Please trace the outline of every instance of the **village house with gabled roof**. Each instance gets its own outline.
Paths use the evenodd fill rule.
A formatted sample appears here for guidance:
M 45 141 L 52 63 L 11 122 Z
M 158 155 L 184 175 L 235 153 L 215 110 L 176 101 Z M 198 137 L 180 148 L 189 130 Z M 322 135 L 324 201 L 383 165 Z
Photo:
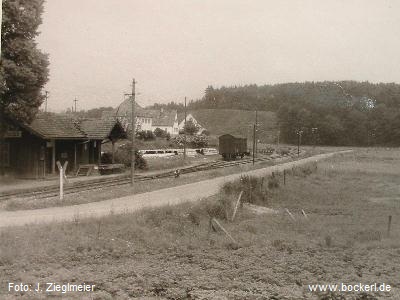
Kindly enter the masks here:
M 178 135 L 179 133 L 178 115 L 176 110 L 162 110 L 147 109 L 143 108 L 135 101 L 135 111 L 136 123 L 135 123 L 137 131 L 145 130 L 149 130 L 154 132 L 157 128 L 164 130 L 171 135 Z M 131 119 L 131 99 L 127 99 L 121 103 L 118 108 L 113 111 L 104 113 L 107 115 L 116 117 L 121 123 L 127 131 L 130 129 Z
M 126 137 L 126 132 L 120 123 L 116 118 L 96 119 L 77 119 L 70 116 L 47 113 L 42 114 L 38 114 L 34 120 L 28 124 L 22 123 L 8 118 L 5 123 L 7 129 L 0 153 L 0 165 L 7 173 L 18 177 L 43 178 L 48 174 L 56 174 L 56 161 L 58 161 L 62 164 L 68 160 L 67 172 L 76 171 L 80 165 L 91 164 L 99 164 L 101 161 L 101 146 L 104 141 L 114 141 L 118 139 Z
M 190 121 L 194 123 L 198 128 L 199 129 L 196 134 L 201 134 L 206 130 L 195 118 L 192 113 L 187 113 L 186 118 L 186 122 Z M 179 113 L 178 116 L 178 124 L 179 130 L 180 132 L 184 130 L 185 122 L 185 114 L 183 113 Z

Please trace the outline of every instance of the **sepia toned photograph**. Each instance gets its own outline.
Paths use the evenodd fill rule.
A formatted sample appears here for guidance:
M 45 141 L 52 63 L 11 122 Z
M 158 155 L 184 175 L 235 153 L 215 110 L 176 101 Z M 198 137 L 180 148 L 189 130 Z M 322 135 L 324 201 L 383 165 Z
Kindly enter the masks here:
M 396 0 L 95 0 L 1 0 L 0 83 L 0 300 L 26 299 L 143 300 L 359 300 L 400 299 L 400 1 Z

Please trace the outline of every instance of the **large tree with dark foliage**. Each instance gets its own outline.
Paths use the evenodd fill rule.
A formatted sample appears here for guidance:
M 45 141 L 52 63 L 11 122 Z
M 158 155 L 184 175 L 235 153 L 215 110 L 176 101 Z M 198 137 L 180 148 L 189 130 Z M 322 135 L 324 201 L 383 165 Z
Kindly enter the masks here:
M 38 27 L 42 22 L 43 0 L 3 0 L 3 15 L 1 35 L 2 49 L 1 58 L 0 81 L 0 111 L 1 117 L 8 116 L 23 122 L 30 122 L 37 112 L 39 107 L 43 101 L 44 97 L 41 91 L 48 79 L 48 56 L 38 49 L 35 39 L 38 34 Z

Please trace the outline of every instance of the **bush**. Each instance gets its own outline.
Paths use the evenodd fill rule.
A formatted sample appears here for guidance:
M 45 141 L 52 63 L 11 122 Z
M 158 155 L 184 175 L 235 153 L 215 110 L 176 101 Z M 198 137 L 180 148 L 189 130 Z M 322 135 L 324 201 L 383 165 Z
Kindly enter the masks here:
M 200 148 L 208 146 L 208 140 L 206 136 L 204 135 L 196 135 L 191 137 L 191 142 L 190 142 L 192 146 L 196 148 Z
M 163 138 L 167 138 L 169 136 L 170 138 L 170 134 L 167 131 L 157 127 L 154 131 L 154 135 L 157 137 Z
M 269 176 L 268 183 L 268 188 L 271 189 L 279 188 L 279 181 L 277 177 L 273 176 L 271 176 L 270 178 Z
M 141 130 L 136 133 L 136 138 L 138 138 L 138 139 L 147 141 L 148 140 L 154 140 L 155 138 L 155 137 L 154 133 L 150 130 L 145 130 L 147 131 Z
M 208 138 L 204 135 L 195 135 L 193 136 L 186 136 L 186 141 L 186 145 L 190 145 L 192 147 L 196 148 L 200 148 L 208 146 Z M 185 139 L 185 137 L 182 135 L 178 135 L 178 136 L 171 138 L 172 142 L 181 147 L 183 147 Z
M 112 153 L 108 152 L 106 152 L 101 154 L 101 158 L 100 160 L 102 164 L 111 164 L 112 162 Z
M 281 156 L 285 155 L 289 155 L 290 153 L 290 149 L 286 148 L 281 148 L 280 150 L 279 148 L 278 154 L 283 155 Z
M 115 163 L 120 163 L 125 165 L 126 166 L 131 166 L 131 142 L 127 142 L 127 143 L 120 147 L 115 151 L 114 157 Z M 139 150 L 135 149 L 135 168 L 142 169 L 147 169 L 147 163 L 146 161 L 138 151 Z

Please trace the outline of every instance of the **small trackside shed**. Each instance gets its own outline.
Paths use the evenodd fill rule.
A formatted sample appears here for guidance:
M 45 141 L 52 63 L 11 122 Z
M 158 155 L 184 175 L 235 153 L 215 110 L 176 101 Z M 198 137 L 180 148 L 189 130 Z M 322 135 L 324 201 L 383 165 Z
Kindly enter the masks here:
M 230 134 L 224 134 L 226 135 L 221 135 L 219 138 L 219 154 L 221 154 L 225 160 L 235 160 L 237 156 L 243 157 L 247 152 L 247 138 L 238 136 L 234 136 Z
M 79 119 L 69 116 L 47 113 L 37 115 L 30 124 L 26 124 L 10 119 L 6 120 L 6 131 L 5 138 L 1 144 L 0 155 L 0 167 L 3 173 L 22 178 L 43 178 L 50 174 L 57 174 L 56 162 L 59 161 L 63 164 L 68 161 L 67 173 L 73 172 L 78 169 L 80 164 L 99 164 L 101 155 L 101 146 L 104 141 L 113 141 L 127 136 L 120 123 L 115 119 L 110 118 L 106 119 Z

